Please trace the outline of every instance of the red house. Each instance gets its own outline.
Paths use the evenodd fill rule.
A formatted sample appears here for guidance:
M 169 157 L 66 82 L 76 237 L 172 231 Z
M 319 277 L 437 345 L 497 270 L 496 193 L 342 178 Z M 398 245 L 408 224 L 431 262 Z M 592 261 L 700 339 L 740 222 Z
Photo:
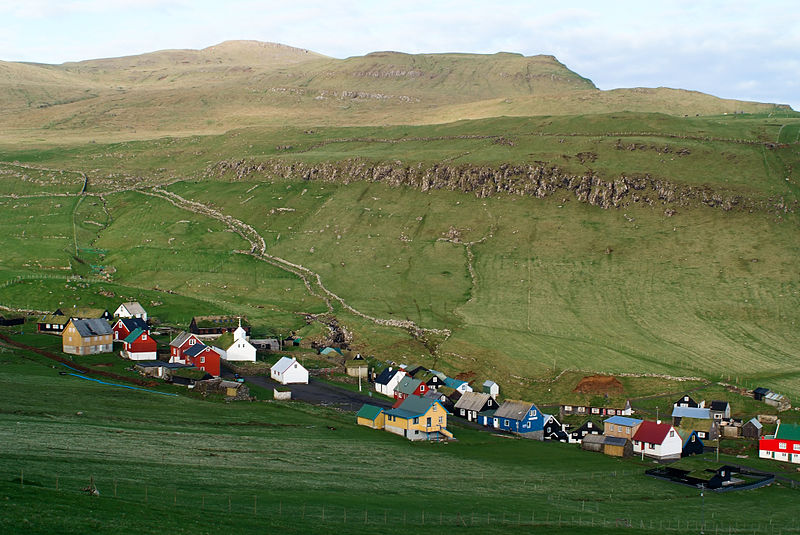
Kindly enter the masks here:
M 201 343 L 197 343 L 192 345 L 182 353 L 187 363 L 214 376 L 219 376 L 221 369 L 220 363 L 221 357 L 219 353 L 211 347 Z
M 139 318 L 124 318 L 119 320 L 113 325 L 112 329 L 114 332 L 114 341 L 122 341 L 135 330 L 138 329 L 145 331 L 149 330 L 146 322 Z
M 132 360 L 157 360 L 157 345 L 155 340 L 150 336 L 149 331 L 142 330 L 141 328 L 137 328 L 126 337 L 123 341 L 123 349 L 126 356 Z
M 422 396 L 427 392 L 428 388 L 425 383 L 406 375 L 400 382 L 395 389 L 394 394 L 395 399 L 400 400 L 404 400 L 411 395 Z
M 189 348 L 196 344 L 202 344 L 201 340 L 193 334 L 182 331 L 170 344 L 170 358 L 169 362 L 187 364 L 187 360 L 184 355 L 184 352 Z
M 775 434 L 761 437 L 759 441 L 759 457 L 764 458 L 777 460 L 791 463 L 800 464 L 800 425 L 796 424 L 783 424 L 779 421 Z

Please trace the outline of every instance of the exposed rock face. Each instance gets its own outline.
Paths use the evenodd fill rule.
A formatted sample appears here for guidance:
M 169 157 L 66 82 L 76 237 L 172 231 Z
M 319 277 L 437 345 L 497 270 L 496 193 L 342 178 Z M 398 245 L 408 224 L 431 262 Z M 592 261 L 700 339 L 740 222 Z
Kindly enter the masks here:
M 263 161 L 243 160 L 220 161 L 207 169 L 208 175 L 219 176 L 231 174 L 237 179 L 258 175 L 275 176 L 287 179 L 324 181 L 346 184 L 361 181 L 381 182 L 394 186 L 408 186 L 424 191 L 440 189 L 471 193 L 481 198 L 504 194 L 543 198 L 558 193 L 571 192 L 578 201 L 605 208 L 626 206 L 633 203 L 657 204 L 681 206 L 700 204 L 724 209 L 757 210 L 767 209 L 778 212 L 794 211 L 783 199 L 750 199 L 734 193 L 718 192 L 709 187 L 677 184 L 645 174 L 641 176 L 623 176 L 613 179 L 603 179 L 591 171 L 581 175 L 570 174 L 551 164 L 517 165 L 504 164 L 496 167 L 469 165 L 436 164 L 429 166 L 395 163 L 378 163 L 357 159 L 312 164 L 273 159 Z

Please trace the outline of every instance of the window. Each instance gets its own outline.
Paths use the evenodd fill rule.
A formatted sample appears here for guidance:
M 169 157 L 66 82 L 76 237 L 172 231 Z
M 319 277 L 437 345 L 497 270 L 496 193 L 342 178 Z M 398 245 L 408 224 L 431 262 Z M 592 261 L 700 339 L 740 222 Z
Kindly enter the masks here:
M 779 445 L 779 449 L 785 450 L 786 448 L 787 450 L 787 444 L 784 442 L 780 442 Z
M 205 357 L 201 357 L 201 363 L 205 363 Z
M 649 444 L 648 445 L 649 449 L 655 449 L 655 444 L 651 443 Z
M 432 408 L 433 408 L 433 411 L 437 411 L 437 404 L 434 404 Z
M 421 384 L 420 387 L 420 391 L 423 392 L 425 391 L 425 384 Z
M 413 419 L 413 424 L 419 424 L 419 418 L 417 417 Z
M 443 418 L 441 415 L 439 418 L 439 424 L 442 425 L 443 423 Z
M 631 431 L 632 430 L 628 427 L 627 429 L 626 427 L 626 434 L 628 434 L 629 435 Z
M 637 440 L 638 441 L 634 441 L 634 445 L 636 446 L 639 446 L 639 441 Z
M 530 412 L 530 416 L 535 417 L 537 413 L 537 411 L 535 410 L 531 410 Z
M 674 438 L 675 434 L 674 430 L 670 430 L 669 436 Z
M 194 345 L 195 341 L 194 339 L 189 339 L 189 346 Z
M 142 339 L 144 341 L 148 340 L 147 339 L 147 334 L 144 334 L 143 332 Z
M 800 451 L 800 444 L 794 444 L 793 446 L 793 450 L 796 451 Z
M 432 421 L 432 420 L 429 416 L 426 420 L 426 427 L 431 427 Z
M 507 420 L 508 419 L 504 420 L 504 425 L 507 426 L 509 425 L 509 421 Z

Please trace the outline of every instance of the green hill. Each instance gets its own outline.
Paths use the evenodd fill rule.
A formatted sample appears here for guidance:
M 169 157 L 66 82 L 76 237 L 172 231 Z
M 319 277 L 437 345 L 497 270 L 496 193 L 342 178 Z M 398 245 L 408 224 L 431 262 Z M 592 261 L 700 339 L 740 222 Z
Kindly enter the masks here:
M 661 88 L 601 91 L 550 56 L 379 53 L 339 60 L 280 45 L 234 41 L 199 51 L 173 51 L 55 66 L 4 64 L 6 83 L 34 87 L 94 92 L 91 98 L 42 107 L 23 105 L 17 92 L 15 108 L 0 113 L 0 208 L 6 216 L 1 222 L 0 305 L 14 309 L 48 310 L 77 301 L 115 308 L 120 297 L 151 304 L 155 317 L 180 327 L 195 315 L 223 313 L 247 316 L 260 333 L 329 332 L 325 324 L 335 317 L 358 352 L 494 379 L 510 394 L 557 402 L 543 385 L 563 370 L 682 376 L 754 386 L 761 383 L 794 396 L 800 395 L 800 379 L 794 366 L 800 321 L 798 187 L 800 115 L 783 106 L 724 100 L 694 92 Z

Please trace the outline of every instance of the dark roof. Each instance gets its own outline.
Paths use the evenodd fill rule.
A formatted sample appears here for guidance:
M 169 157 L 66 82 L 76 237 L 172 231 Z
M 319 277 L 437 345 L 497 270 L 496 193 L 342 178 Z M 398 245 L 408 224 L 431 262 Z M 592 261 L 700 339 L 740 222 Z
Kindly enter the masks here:
M 152 367 L 162 367 L 170 369 L 193 368 L 193 366 L 179 363 L 176 362 L 174 363 L 156 360 L 152 361 L 139 361 L 135 362 L 135 365 L 147 368 Z
M 198 328 L 236 327 L 239 325 L 240 318 L 236 316 L 228 316 L 218 315 L 216 316 L 195 316 L 192 320 Z M 247 318 L 241 318 L 245 324 Z M 242 327 L 246 329 L 246 326 Z
M 105 319 L 98 318 L 96 319 L 73 319 L 72 322 L 81 337 L 100 336 L 112 334 L 113 332 L 110 325 Z
M 726 401 L 712 401 L 710 405 L 710 409 L 714 411 L 719 411 L 723 412 L 729 407 L 729 403 Z
M 200 343 L 196 343 L 185 350 L 184 353 L 189 356 L 194 357 L 209 347 L 204 344 Z
M 516 420 L 521 420 L 527 416 L 528 410 L 535 409 L 535 405 L 531 402 L 512 400 L 506 400 L 497 410 L 494 417 L 503 418 L 508 418 Z
M 465 392 L 455 404 L 455 408 L 473 411 L 480 411 L 491 397 L 490 394 L 474 392 Z
M 418 373 L 422 371 L 428 371 L 428 369 L 422 366 L 416 366 L 408 368 L 407 367 L 406 371 L 409 375 L 413 377 Z
M 662 444 L 672 427 L 671 425 L 663 423 L 658 423 L 644 420 L 633 437 L 634 440 L 652 444 Z
M 626 444 L 628 439 L 621 437 L 605 436 L 604 440 L 604 444 L 615 446 L 620 446 L 624 447 Z
M 138 328 L 144 330 L 148 330 L 148 325 L 143 319 L 139 318 L 121 318 L 117 321 L 120 322 L 131 332 Z
M 753 393 L 765 395 L 769 393 L 771 391 L 767 388 L 763 387 L 759 387 L 755 389 L 754 389 Z
M 376 377 L 375 382 L 376 384 L 380 384 L 384 385 L 388 384 L 397 373 L 402 370 L 390 368 L 386 368 Z

